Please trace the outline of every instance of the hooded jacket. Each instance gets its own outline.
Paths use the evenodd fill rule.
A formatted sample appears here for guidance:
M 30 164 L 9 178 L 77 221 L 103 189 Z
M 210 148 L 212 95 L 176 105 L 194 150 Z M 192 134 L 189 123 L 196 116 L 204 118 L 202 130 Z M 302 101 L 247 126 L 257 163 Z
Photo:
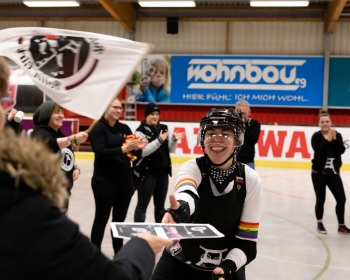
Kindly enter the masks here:
M 75 168 L 74 165 L 75 159 L 73 150 L 71 145 L 61 150 L 57 142 L 57 138 L 67 137 L 59 128 L 57 131 L 48 126 L 53 110 L 54 110 L 55 102 L 51 100 L 48 100 L 40 105 L 35 112 L 33 116 L 34 129 L 31 135 L 32 138 L 36 138 L 44 141 L 52 152 L 62 154 L 61 168 L 65 172 L 66 176 L 69 181 L 68 189 L 71 189 L 73 185 L 73 172 Z
M 22 279 L 35 280 L 48 279 L 53 280 L 69 279 L 82 280 L 112 280 L 116 279 L 145 280 L 150 278 L 154 264 L 154 254 L 146 241 L 135 237 L 126 244 L 113 261 L 104 256 L 95 246 L 90 243 L 87 237 L 80 233 L 78 225 L 71 221 L 60 209 L 63 205 L 67 195 L 65 186 L 66 180 L 59 167 L 59 157 L 49 152 L 45 145 L 24 137 L 18 138 L 8 129 L 0 134 L 0 252 L 0 280 L 18 280 Z

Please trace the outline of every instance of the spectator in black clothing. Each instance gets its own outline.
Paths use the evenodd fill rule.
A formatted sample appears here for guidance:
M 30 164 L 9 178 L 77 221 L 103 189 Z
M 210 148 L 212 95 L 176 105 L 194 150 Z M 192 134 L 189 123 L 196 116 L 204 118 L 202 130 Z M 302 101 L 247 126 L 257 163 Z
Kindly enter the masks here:
M 122 105 L 119 99 L 114 99 L 109 106 L 102 117 L 94 126 L 89 134 L 92 148 L 95 155 L 93 176 L 91 182 L 95 203 L 95 215 L 91 233 L 91 241 L 100 249 L 106 226 L 112 209 L 112 222 L 124 222 L 132 196 L 134 192 L 132 178 L 131 160 L 127 155 L 130 151 L 136 156 L 141 154 L 141 149 L 147 144 L 140 139 L 133 138 L 126 142 L 127 137 L 132 134 L 131 128 L 125 124 L 118 121 L 123 111 Z M 114 252 L 116 255 L 123 245 L 123 239 L 112 238 Z
M 322 222 L 324 211 L 324 205 L 326 197 L 326 186 L 328 186 L 336 201 L 336 207 L 335 209 L 339 226 L 338 227 L 338 233 L 350 235 L 350 229 L 346 227 L 344 218 L 345 214 L 345 206 L 346 198 L 343 183 L 340 174 L 340 168 L 342 164 L 341 156 L 345 151 L 342 135 L 333 128 L 330 115 L 326 110 L 321 109 L 318 118 L 318 124 L 320 128 L 319 132 L 314 133 L 311 140 L 311 144 L 314 151 L 314 157 L 312 160 L 312 180 L 316 196 L 315 212 L 317 221 L 317 231 L 322 234 L 326 234 L 327 232 Z
M 68 194 L 66 189 L 67 179 L 60 169 L 60 155 L 50 153 L 46 144 L 27 137 L 17 137 L 12 129 L 7 128 L 0 132 L 0 261 L 0 280 L 10 279 L 15 280 L 23 279 L 30 280 L 46 279 L 55 280 L 69 279 L 80 280 L 149 280 L 155 264 L 155 254 L 161 251 L 164 245 L 171 245 L 172 241 L 160 238 L 145 232 L 130 240 L 112 261 L 108 258 L 79 231 L 79 226 L 68 218 L 62 211 Z
M 88 136 L 87 132 L 80 132 L 67 137 L 61 130 L 64 118 L 63 108 L 52 100 L 48 100 L 41 104 L 34 113 L 33 118 L 34 128 L 31 137 L 36 138 L 45 142 L 52 152 L 57 153 L 61 155 L 61 168 L 65 173 L 68 180 L 68 184 L 67 188 L 69 195 L 73 186 L 73 182 L 79 178 L 80 173 L 80 169 L 76 163 L 73 149 L 73 145 L 81 144 L 87 140 Z M 66 209 L 68 209 L 68 199 L 66 205 Z
M 177 141 L 184 136 L 183 132 L 175 131 L 170 139 L 168 139 L 169 132 L 167 126 L 159 122 L 160 114 L 160 110 L 158 105 L 154 103 L 148 103 L 145 108 L 145 119 L 136 130 L 135 134 L 148 141 L 147 145 L 142 151 L 142 157 L 137 158 L 133 163 L 134 175 L 138 196 L 138 200 L 134 215 L 134 222 L 145 222 L 146 210 L 153 195 L 155 222 L 160 223 L 162 219 L 164 211 L 164 205 L 168 191 L 169 175 L 171 176 L 171 165 L 170 152 L 175 152 Z
M 244 143 L 241 149 L 237 155 L 237 161 L 245 164 L 254 169 L 255 169 L 255 164 L 254 160 L 255 156 L 255 145 L 258 141 L 260 133 L 261 128 L 261 124 L 256 120 L 249 117 L 251 112 L 250 105 L 246 100 L 239 100 L 235 106 L 235 110 L 239 113 L 241 113 L 242 118 L 244 122 L 246 131 L 244 137 Z

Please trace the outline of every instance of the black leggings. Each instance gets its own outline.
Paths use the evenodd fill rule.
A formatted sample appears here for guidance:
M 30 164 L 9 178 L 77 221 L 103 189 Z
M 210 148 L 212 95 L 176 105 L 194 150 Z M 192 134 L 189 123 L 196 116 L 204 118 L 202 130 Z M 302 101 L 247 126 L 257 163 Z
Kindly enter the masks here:
M 169 180 L 168 174 L 165 174 L 158 177 L 151 175 L 147 175 L 144 181 L 142 183 L 140 180 L 136 179 L 135 183 L 137 184 L 138 200 L 134 215 L 134 222 L 145 222 L 146 212 L 147 208 L 153 195 L 155 222 L 160 223 L 162 219 L 164 212 L 164 206 L 168 190 L 168 186 Z
M 321 220 L 323 218 L 324 210 L 324 205 L 326 197 L 326 186 L 328 186 L 336 201 L 336 207 L 335 209 L 339 225 L 340 224 L 344 224 L 345 206 L 346 198 L 343 185 L 341 178 L 339 174 L 326 174 L 312 173 L 312 180 L 316 196 L 316 200 L 315 211 L 317 220 Z
M 212 271 L 207 271 L 196 269 L 185 263 L 181 262 L 173 257 L 165 250 L 164 250 L 162 255 L 156 266 L 156 267 L 150 280 L 198 280 L 211 280 L 212 275 Z M 246 280 L 245 273 L 245 267 L 242 267 L 240 270 L 233 274 L 231 278 L 226 280 Z
M 127 214 L 128 209 L 133 193 L 131 170 L 129 175 L 126 170 L 125 173 L 115 178 L 92 177 L 92 186 L 95 202 L 95 216 L 92 228 L 91 237 L 91 242 L 100 248 L 103 238 L 106 226 L 112 209 L 112 222 L 124 222 Z M 112 237 L 113 248 L 115 255 L 123 245 L 123 239 L 115 238 Z

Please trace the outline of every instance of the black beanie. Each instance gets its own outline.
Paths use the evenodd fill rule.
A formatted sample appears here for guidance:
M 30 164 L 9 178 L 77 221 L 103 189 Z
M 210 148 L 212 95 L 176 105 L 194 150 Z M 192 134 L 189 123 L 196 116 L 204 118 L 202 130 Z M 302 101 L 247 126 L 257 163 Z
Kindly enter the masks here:
M 160 110 L 158 105 L 154 103 L 148 103 L 145 107 L 145 117 L 146 117 L 150 114 L 156 111 L 159 113 L 160 113 Z
M 54 110 L 55 102 L 52 100 L 48 100 L 40 105 L 36 110 L 34 113 L 33 117 L 33 121 L 34 125 L 48 125 L 49 122 L 53 111 Z

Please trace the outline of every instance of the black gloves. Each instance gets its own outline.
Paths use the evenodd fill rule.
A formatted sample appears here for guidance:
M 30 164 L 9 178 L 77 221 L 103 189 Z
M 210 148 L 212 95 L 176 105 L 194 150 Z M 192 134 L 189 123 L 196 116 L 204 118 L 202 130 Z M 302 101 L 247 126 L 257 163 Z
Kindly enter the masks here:
M 212 274 L 212 280 L 215 280 L 220 278 L 221 277 L 225 279 L 226 280 L 230 280 L 231 278 L 231 271 L 235 272 L 237 268 L 234 262 L 230 260 L 223 260 L 218 267 L 222 268 L 224 272 L 224 274 Z
M 180 207 L 176 210 L 174 210 L 170 208 L 166 209 L 165 212 L 169 212 L 172 216 L 176 223 L 184 223 L 190 220 L 190 211 L 188 203 L 182 200 L 178 200 L 179 204 L 180 202 Z

